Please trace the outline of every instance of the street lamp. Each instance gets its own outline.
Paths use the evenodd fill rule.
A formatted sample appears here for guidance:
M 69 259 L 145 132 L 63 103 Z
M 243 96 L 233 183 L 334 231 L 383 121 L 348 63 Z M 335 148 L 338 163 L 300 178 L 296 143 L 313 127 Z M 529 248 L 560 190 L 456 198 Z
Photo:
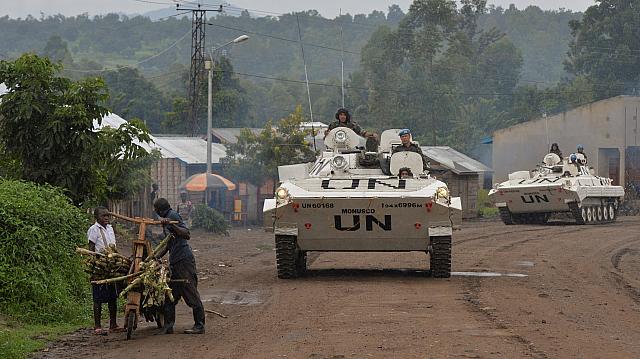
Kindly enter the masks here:
M 210 50 L 209 56 L 209 60 L 205 60 L 205 69 L 208 70 L 208 107 L 207 130 L 207 154 L 206 177 L 207 182 L 206 197 L 207 201 L 209 200 L 208 195 L 208 184 L 209 176 L 212 172 L 212 142 L 211 138 L 212 126 L 212 91 L 213 69 L 214 65 L 213 56 L 213 52 L 228 45 L 244 42 L 250 38 L 246 35 L 242 35 L 222 45 Z

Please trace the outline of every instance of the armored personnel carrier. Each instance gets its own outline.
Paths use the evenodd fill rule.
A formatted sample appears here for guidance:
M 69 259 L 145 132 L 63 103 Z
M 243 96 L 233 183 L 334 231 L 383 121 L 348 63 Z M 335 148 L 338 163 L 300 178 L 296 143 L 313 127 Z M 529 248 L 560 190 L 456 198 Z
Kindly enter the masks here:
M 489 193 L 489 197 L 499 210 L 501 219 L 506 225 L 519 224 L 544 224 L 555 214 L 566 213 L 575 220 L 577 224 L 601 224 L 614 222 L 617 218 L 618 206 L 624 196 L 624 189 L 620 186 L 611 185 L 613 180 L 593 175 L 593 170 L 588 167 L 583 156 L 579 154 L 573 154 L 568 158 L 562 159 L 554 153 L 549 153 L 544 158 L 542 164 L 538 165 L 536 171 L 520 171 L 509 174 L 509 180 L 498 184 Z
M 339 127 L 329 132 L 325 139 L 326 150 L 322 151 L 314 163 L 279 166 L 280 185 L 275 192 L 275 197 L 264 202 L 265 226 L 275 233 L 278 278 L 293 278 L 303 275 L 306 269 L 306 253 L 310 251 L 391 252 L 420 251 L 428 253 L 430 257 L 430 268 L 433 277 L 443 278 L 450 277 L 452 230 L 461 223 L 461 202 L 459 197 L 451 197 L 446 184 L 430 176 L 424 169 L 422 155 L 412 152 L 399 152 L 392 155 L 392 147 L 400 144 L 397 130 L 387 130 L 381 134 L 379 147 L 373 151 L 367 151 L 359 145 L 360 137 L 349 128 Z M 402 177 L 398 176 L 400 169 L 411 173 Z

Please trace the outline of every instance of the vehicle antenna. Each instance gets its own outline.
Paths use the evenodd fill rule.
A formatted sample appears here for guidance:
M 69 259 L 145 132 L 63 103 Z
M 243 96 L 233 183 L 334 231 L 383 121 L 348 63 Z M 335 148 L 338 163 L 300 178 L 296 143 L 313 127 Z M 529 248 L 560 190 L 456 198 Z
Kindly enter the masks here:
M 314 147 L 314 151 L 318 152 L 317 151 L 315 135 L 314 122 L 310 92 L 308 76 L 307 66 L 305 57 L 304 48 L 302 41 L 300 24 L 298 15 L 296 15 L 298 31 L 299 38 L 299 42 L 301 47 L 301 52 L 304 66 L 305 80 L 308 97 L 308 101 L 310 114 L 313 141 Z

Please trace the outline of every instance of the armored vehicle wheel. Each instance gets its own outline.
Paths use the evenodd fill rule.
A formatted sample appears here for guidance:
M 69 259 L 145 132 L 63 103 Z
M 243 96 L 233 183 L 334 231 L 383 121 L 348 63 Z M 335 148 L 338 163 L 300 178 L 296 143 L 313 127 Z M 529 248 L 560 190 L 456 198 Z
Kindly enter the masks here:
M 582 221 L 583 223 L 587 223 L 589 221 L 588 218 L 588 208 L 586 207 L 582 207 L 581 210 L 581 215 Z
M 608 206 L 609 216 L 611 222 L 612 220 L 612 222 L 616 220 L 617 215 L 615 207 L 613 203 L 610 203 Z
M 439 237 L 431 237 L 430 267 L 432 277 L 437 278 L 449 278 L 451 274 L 451 236 L 443 236 Z
M 295 236 L 276 235 L 275 241 L 276 243 L 276 260 L 278 277 L 282 279 L 287 279 L 296 278 L 304 274 L 306 270 L 306 253 L 300 250 L 297 244 L 297 237 Z
M 595 208 L 596 214 L 596 220 L 599 222 L 603 222 L 603 211 L 602 206 L 598 206 Z
M 602 205 L 601 208 L 603 215 L 603 220 L 606 222 L 608 222 L 610 218 L 609 219 L 609 214 L 607 205 Z

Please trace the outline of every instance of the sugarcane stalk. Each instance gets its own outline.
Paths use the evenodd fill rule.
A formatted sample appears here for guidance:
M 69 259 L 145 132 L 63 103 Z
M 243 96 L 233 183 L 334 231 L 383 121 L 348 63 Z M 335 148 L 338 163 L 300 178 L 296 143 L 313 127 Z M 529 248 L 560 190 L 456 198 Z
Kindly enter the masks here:
M 110 278 L 102 280 L 94 281 L 90 282 L 93 284 L 104 284 L 122 281 L 131 278 L 138 276 L 142 274 L 141 272 L 137 272 L 139 273 L 135 273 L 122 276 L 118 277 Z
M 84 248 L 78 247 L 77 247 L 75 251 L 80 254 L 82 255 L 97 256 L 106 256 L 105 254 L 88 250 Z

